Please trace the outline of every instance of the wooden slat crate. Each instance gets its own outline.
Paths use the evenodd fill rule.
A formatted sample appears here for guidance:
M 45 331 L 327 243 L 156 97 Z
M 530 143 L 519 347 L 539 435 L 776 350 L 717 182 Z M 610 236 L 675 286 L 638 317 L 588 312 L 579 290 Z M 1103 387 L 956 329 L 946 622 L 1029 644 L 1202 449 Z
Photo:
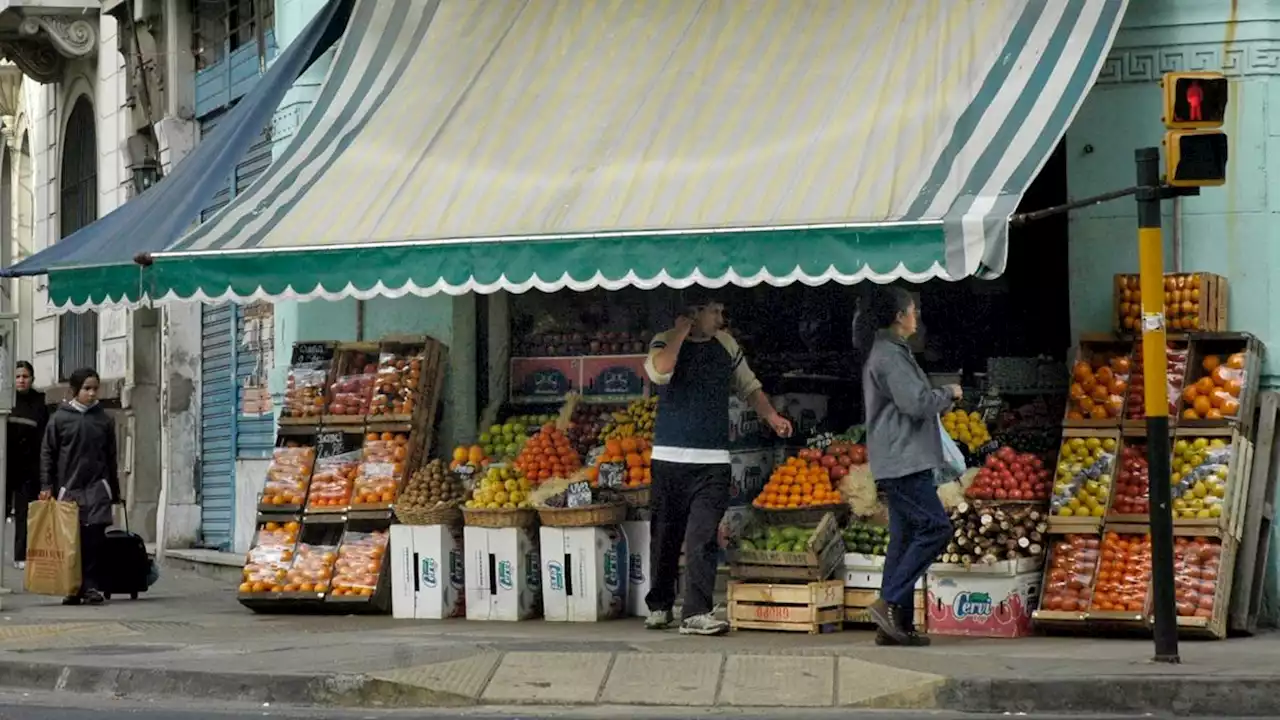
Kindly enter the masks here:
M 809 539 L 806 552 L 783 552 L 759 550 L 731 549 L 728 556 L 731 578 L 738 580 L 771 580 L 783 582 L 799 582 L 828 579 L 837 572 L 842 562 L 845 548 L 839 534 L 838 525 L 832 513 L 826 513 Z
M 1178 416 L 1177 427 L 1182 428 L 1239 428 L 1247 435 L 1251 434 L 1262 377 L 1265 348 L 1255 337 L 1247 333 L 1192 333 L 1190 337 L 1190 351 L 1183 395 L 1178 398 Z M 1239 406 L 1236 414 L 1221 418 L 1187 417 L 1187 411 L 1196 409 L 1189 406 L 1186 397 L 1187 389 L 1210 374 L 1204 367 L 1204 359 L 1209 356 L 1217 356 L 1224 364 L 1236 353 L 1244 353 L 1244 379 L 1238 395 L 1234 399 Z M 1222 409 L 1212 405 L 1211 410 L 1223 413 Z
M 1074 428 L 1119 428 L 1122 421 L 1127 390 L 1120 387 L 1117 382 L 1127 385 L 1132 363 L 1133 342 L 1108 334 L 1082 335 L 1070 358 L 1071 375 L 1063 426 Z M 1078 373 L 1076 365 L 1083 365 Z
M 1094 534 L 1100 532 L 1105 514 L 1109 511 L 1111 501 L 1114 497 L 1114 478 L 1116 466 L 1114 460 L 1109 473 L 1113 478 L 1113 484 L 1101 517 L 1089 516 L 1061 516 L 1051 508 L 1048 520 L 1048 532 L 1052 534 L 1075 534 L 1079 533 Z M 1121 433 L 1118 427 L 1114 429 L 1068 428 L 1063 431 L 1063 443 L 1076 438 L 1087 440 L 1095 438 L 1101 441 L 1110 440 L 1115 443 L 1113 453 L 1117 458 L 1121 447 Z M 1056 468 L 1061 460 L 1056 457 L 1052 467 Z
M 1266 578 L 1274 515 L 1273 499 L 1276 495 L 1277 469 L 1272 461 L 1277 433 L 1280 428 L 1280 393 L 1269 391 L 1260 394 L 1258 401 L 1259 409 L 1256 427 L 1254 459 L 1247 493 L 1242 493 L 1244 510 L 1241 514 L 1241 530 L 1229 610 L 1229 627 L 1233 632 L 1256 633 Z
M 376 368 L 379 344 L 375 342 L 344 342 L 336 344 L 331 383 L 335 385 L 351 381 L 343 379 L 364 375 L 364 371 L 369 364 Z M 338 413 L 332 411 L 338 406 L 332 393 L 326 398 L 328 403 L 322 418 L 322 426 L 327 427 L 365 425 L 366 412 L 354 412 L 344 406 L 344 412 Z M 352 394 L 359 396 L 361 402 L 368 404 L 373 392 L 373 381 L 371 377 L 364 386 L 354 387 Z
M 1197 438 L 1220 439 L 1230 443 L 1231 457 L 1226 482 L 1221 514 L 1215 518 L 1174 518 L 1175 528 L 1189 528 L 1204 531 L 1215 528 L 1239 542 L 1243 528 L 1244 504 L 1249 497 L 1253 456 L 1253 444 L 1238 431 L 1225 436 L 1202 430 L 1181 428 L 1175 432 L 1174 444 L 1181 440 L 1193 441 Z
M 1225 276 L 1204 272 L 1168 273 L 1164 276 L 1164 301 L 1167 331 L 1174 333 L 1202 331 L 1226 331 L 1228 326 L 1228 285 Z M 1140 334 L 1141 301 L 1138 274 L 1117 274 L 1113 284 L 1113 326 L 1117 333 Z
M 839 630 L 843 616 L 843 581 L 839 579 L 798 584 L 778 584 L 731 581 L 728 586 L 728 614 L 731 629 L 768 630 L 816 633 Z
M 844 590 L 844 622 L 851 625 L 868 626 L 872 624 L 868 611 L 869 606 L 879 597 L 879 591 L 874 589 L 846 588 Z M 925 589 L 918 589 L 913 592 L 913 622 L 918 630 L 925 631 L 927 626 L 926 593 Z

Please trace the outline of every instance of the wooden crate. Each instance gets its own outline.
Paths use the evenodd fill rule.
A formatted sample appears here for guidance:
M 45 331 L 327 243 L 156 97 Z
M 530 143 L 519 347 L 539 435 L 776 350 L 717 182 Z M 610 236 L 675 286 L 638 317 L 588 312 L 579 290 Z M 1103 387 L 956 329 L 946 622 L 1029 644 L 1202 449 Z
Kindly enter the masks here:
M 1202 532 L 1211 529 L 1218 530 L 1235 540 L 1239 541 L 1243 530 L 1244 504 L 1249 496 L 1254 452 L 1252 443 L 1240 432 L 1223 429 L 1202 430 L 1179 428 L 1175 433 L 1174 442 L 1199 438 L 1219 438 L 1230 442 L 1231 456 L 1220 517 L 1201 519 L 1174 518 L 1175 528 L 1188 528 Z
M 1066 516 L 1057 515 L 1051 508 L 1048 519 L 1048 533 L 1053 534 L 1095 534 L 1100 532 L 1106 514 L 1110 509 L 1110 503 L 1114 496 L 1114 478 L 1112 490 L 1108 497 L 1107 504 L 1102 517 Z M 1117 429 L 1063 428 L 1063 443 L 1074 438 L 1108 440 L 1115 441 L 1115 453 L 1117 457 L 1121 447 L 1121 431 Z M 1056 467 L 1060 459 L 1056 458 L 1053 464 L 1056 479 Z M 1114 477 L 1115 465 L 1113 461 L 1110 474 Z
M 768 630 L 816 633 L 839 630 L 843 619 L 843 581 L 838 579 L 800 584 L 780 584 L 731 581 L 728 585 L 728 614 L 732 630 Z
M 849 625 L 864 626 L 873 625 L 867 609 L 879 598 L 879 589 L 850 588 L 846 587 L 844 591 L 844 622 Z M 918 630 L 925 631 L 927 626 L 926 593 L 925 589 L 916 589 L 913 594 L 913 622 Z
M 1228 291 L 1227 280 L 1224 276 L 1205 272 L 1165 273 L 1164 306 L 1167 330 L 1173 333 L 1203 331 L 1225 331 L 1228 326 L 1227 308 L 1228 304 Z M 1141 301 L 1138 274 L 1117 274 L 1113 283 L 1113 328 L 1117 333 L 1140 334 Z
M 1131 357 L 1130 394 L 1126 401 L 1122 423 L 1125 434 L 1136 433 L 1146 434 L 1146 424 L 1144 401 L 1141 391 L 1134 395 L 1134 379 L 1140 372 L 1145 383 L 1145 374 L 1142 370 L 1143 365 L 1142 342 L 1140 338 L 1135 341 L 1133 354 Z M 1167 370 L 1165 375 L 1166 393 L 1168 389 L 1168 379 L 1171 374 L 1178 378 L 1174 394 L 1169 397 L 1168 417 L 1171 428 L 1176 426 L 1179 412 L 1180 394 L 1186 382 L 1190 359 L 1190 345 L 1186 335 L 1179 338 L 1169 338 L 1166 345 L 1175 345 L 1179 352 L 1185 353 L 1186 358 L 1180 372 L 1172 373 Z M 1141 413 L 1140 417 L 1131 419 L 1130 415 L 1134 413 L 1135 408 Z M 1169 353 L 1166 349 L 1166 368 L 1170 367 Z
M 304 363 L 314 363 L 325 375 L 320 388 L 320 397 L 328 399 L 328 386 L 331 382 L 334 350 L 337 343 L 328 341 L 320 342 L 295 342 L 292 349 L 291 362 L 291 370 Z M 283 427 L 294 426 L 302 426 L 309 431 L 319 427 L 323 412 L 300 416 L 290 415 L 287 408 L 283 407 L 278 420 L 278 425 Z
M 1178 400 L 1178 427 L 1206 429 L 1223 428 L 1239 428 L 1247 434 L 1251 434 L 1254 417 L 1257 410 L 1257 400 L 1260 389 L 1265 355 L 1264 347 L 1256 338 L 1247 333 L 1193 333 L 1191 337 L 1191 348 L 1184 388 L 1196 383 L 1207 375 L 1202 363 L 1207 356 L 1215 355 L 1224 360 L 1233 353 L 1245 353 L 1244 382 L 1238 397 L 1239 411 L 1235 416 L 1219 419 L 1188 419 L 1183 416 L 1189 408 L 1185 398 L 1181 394 Z
M 1032 614 L 1032 623 L 1038 627 L 1053 630 L 1067 630 L 1076 631 L 1083 628 L 1087 617 L 1087 610 L 1078 608 L 1069 610 L 1044 608 L 1045 603 L 1044 596 L 1053 586 L 1051 580 L 1054 562 L 1059 544 L 1069 542 L 1069 538 L 1055 538 L 1050 540 L 1047 558 L 1044 566 L 1039 606 Z M 1089 584 L 1087 590 L 1091 599 L 1094 586 L 1097 578 L 1098 564 L 1101 558 L 1101 538 L 1097 537 L 1099 548 L 1089 575 Z M 1101 533 L 1075 533 L 1092 537 Z
M 1241 530 L 1229 607 L 1229 630 L 1248 634 L 1256 632 L 1265 584 L 1272 533 L 1278 467 L 1273 463 L 1277 431 L 1280 427 L 1280 392 L 1269 391 L 1260 394 L 1258 401 L 1259 410 L 1256 423 L 1255 452 L 1247 493 L 1242 493 L 1244 510 L 1241 519 Z
M 430 367 L 427 355 L 427 343 L 435 341 L 424 335 L 390 336 L 382 339 L 379 343 L 377 362 L 380 372 L 383 366 L 382 355 L 387 354 L 394 355 L 409 362 L 417 362 L 419 366 L 418 383 L 412 387 L 401 385 L 401 389 L 407 390 L 415 411 L 417 402 L 421 399 L 422 390 L 430 384 L 429 377 L 435 368 Z M 366 422 L 373 423 L 412 423 L 414 412 L 395 412 L 391 410 L 384 412 L 372 406 Z M 375 397 L 379 392 L 375 386 Z
M 1180 635 L 1218 639 L 1226 638 L 1228 631 L 1228 620 L 1235 579 L 1235 567 L 1238 549 L 1237 543 L 1232 538 L 1223 538 L 1221 542 L 1220 570 L 1213 596 L 1213 607 L 1211 615 L 1207 617 L 1196 616 L 1191 617 L 1181 615 L 1176 619 Z
M 1092 365 L 1108 358 L 1125 358 L 1125 362 L 1132 365 L 1133 340 L 1119 338 L 1110 334 L 1082 335 L 1070 358 L 1071 377 L 1063 423 L 1063 427 L 1078 428 L 1119 428 L 1124 415 L 1125 394 L 1108 394 L 1108 400 L 1097 400 L 1092 394 L 1093 388 L 1084 386 L 1075 373 L 1076 364 L 1082 362 Z M 1108 405 L 1113 399 L 1119 403 L 1118 407 L 1111 407 L 1106 418 L 1091 417 L 1088 410 L 1096 405 Z M 1127 383 L 1128 373 L 1117 373 L 1109 366 L 1107 371 Z M 1083 398 L 1076 397 L 1076 393 L 1083 393 Z M 1093 376 L 1093 368 L 1089 374 Z
M 729 551 L 728 556 L 731 577 L 737 580 L 772 580 L 786 582 L 797 582 L 827 580 L 838 570 L 843 560 L 844 547 L 834 515 L 826 512 L 809 539 L 806 552 L 784 552 L 734 549 Z
M 364 366 L 370 364 L 376 365 L 378 356 L 379 344 L 375 342 L 345 342 L 336 344 L 331 384 L 338 383 L 344 378 L 363 374 Z M 334 399 L 331 392 L 327 398 L 328 404 L 322 417 L 322 427 L 348 426 L 364 426 L 367 416 L 363 413 L 353 413 L 333 414 L 331 411 Z M 360 393 L 371 396 L 373 388 L 371 384 Z

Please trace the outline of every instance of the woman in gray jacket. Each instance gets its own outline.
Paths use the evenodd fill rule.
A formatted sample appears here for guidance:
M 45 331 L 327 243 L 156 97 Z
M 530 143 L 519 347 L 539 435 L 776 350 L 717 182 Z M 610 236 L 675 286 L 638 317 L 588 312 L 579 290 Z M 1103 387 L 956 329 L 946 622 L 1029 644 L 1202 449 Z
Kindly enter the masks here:
M 868 455 L 872 474 L 888 508 L 890 537 L 879 599 L 868 610 L 878 629 L 877 644 L 927 646 L 929 640 L 917 632 L 913 624 L 914 604 L 912 600 L 915 585 L 945 546 L 952 533 L 951 522 L 935 491 L 934 470 L 945 466 L 938 416 L 962 396 L 958 385 L 935 389 L 915 360 L 906 339 L 916 332 L 918 313 L 913 296 L 902 288 L 888 287 L 878 293 L 871 309 L 879 330 L 862 372 L 866 417 Z

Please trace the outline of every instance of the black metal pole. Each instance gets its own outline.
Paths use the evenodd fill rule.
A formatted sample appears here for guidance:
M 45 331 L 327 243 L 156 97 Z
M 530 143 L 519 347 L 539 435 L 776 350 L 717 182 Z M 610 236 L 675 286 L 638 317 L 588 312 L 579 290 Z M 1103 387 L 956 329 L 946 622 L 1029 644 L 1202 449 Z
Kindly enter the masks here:
M 1171 454 L 1168 411 L 1166 336 L 1164 311 L 1163 248 L 1161 225 L 1160 153 L 1159 148 L 1143 148 L 1136 151 L 1138 231 L 1142 316 L 1141 320 L 1144 376 L 1144 401 L 1147 430 L 1150 508 L 1149 514 L 1152 552 L 1152 605 L 1154 616 L 1155 662 L 1180 663 L 1175 597 L 1173 520 L 1170 475 Z

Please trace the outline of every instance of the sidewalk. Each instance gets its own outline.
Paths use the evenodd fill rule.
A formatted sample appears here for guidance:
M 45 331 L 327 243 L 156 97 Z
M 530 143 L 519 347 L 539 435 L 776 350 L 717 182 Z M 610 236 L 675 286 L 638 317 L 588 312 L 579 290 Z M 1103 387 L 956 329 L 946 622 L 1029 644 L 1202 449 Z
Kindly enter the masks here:
M 1170 712 L 1207 715 L 1234 714 L 1280 714 L 1280 634 L 1220 642 L 1184 643 L 1182 666 L 1153 666 L 1150 641 L 1044 638 L 1007 641 L 937 638 L 933 648 L 918 650 L 877 648 L 866 631 L 817 636 L 746 632 L 723 638 L 692 638 L 644 631 L 638 619 L 598 624 L 435 622 L 399 622 L 386 617 L 262 616 L 241 608 L 228 584 L 170 571 L 153 592 L 136 601 L 118 600 L 100 608 L 64 608 L 48 597 L 6 595 L 0 618 L 0 686 L 40 690 L 340 706 L 429 707 L 526 704 L 721 707 L 834 707 L 939 709 L 978 712 Z

